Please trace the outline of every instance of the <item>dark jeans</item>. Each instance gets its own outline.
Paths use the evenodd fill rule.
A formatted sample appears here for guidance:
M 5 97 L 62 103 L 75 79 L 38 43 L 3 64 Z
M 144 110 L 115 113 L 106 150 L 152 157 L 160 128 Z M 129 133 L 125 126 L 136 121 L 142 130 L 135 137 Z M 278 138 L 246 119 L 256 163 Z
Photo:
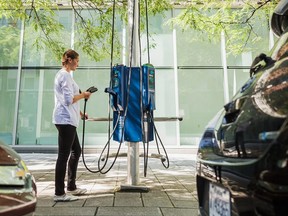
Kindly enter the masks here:
M 55 195 L 61 195 L 65 194 L 65 182 L 64 184 L 66 172 L 67 162 L 68 160 L 68 173 L 67 186 L 67 190 L 72 190 L 76 189 L 76 175 L 78 164 L 79 159 L 81 155 L 81 149 L 76 129 L 76 127 L 69 125 L 55 125 L 58 131 L 58 157 L 56 162 L 55 173 Z

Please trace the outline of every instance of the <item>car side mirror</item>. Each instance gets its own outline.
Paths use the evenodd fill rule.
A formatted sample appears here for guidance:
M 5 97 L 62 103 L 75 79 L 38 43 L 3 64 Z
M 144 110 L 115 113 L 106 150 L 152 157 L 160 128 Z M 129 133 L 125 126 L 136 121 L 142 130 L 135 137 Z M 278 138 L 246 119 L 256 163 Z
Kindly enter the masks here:
M 259 54 L 261 55 L 256 56 L 252 63 L 251 67 L 250 68 L 250 77 L 251 77 L 256 74 L 259 70 L 269 65 L 274 63 L 276 61 L 274 60 L 270 57 L 263 53 Z

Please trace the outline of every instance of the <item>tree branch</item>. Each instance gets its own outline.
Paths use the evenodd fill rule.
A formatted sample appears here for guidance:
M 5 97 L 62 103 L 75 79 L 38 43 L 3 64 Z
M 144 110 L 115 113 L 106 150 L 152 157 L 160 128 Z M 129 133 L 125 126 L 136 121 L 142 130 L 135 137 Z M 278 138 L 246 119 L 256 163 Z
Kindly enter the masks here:
M 241 24 L 248 23 L 251 18 L 253 17 L 257 10 L 261 9 L 263 7 L 270 2 L 273 2 L 270 0 L 266 0 L 263 4 L 259 5 L 256 9 L 255 7 L 253 11 L 252 9 L 252 12 L 248 18 L 247 18 L 245 22 L 244 22 Z

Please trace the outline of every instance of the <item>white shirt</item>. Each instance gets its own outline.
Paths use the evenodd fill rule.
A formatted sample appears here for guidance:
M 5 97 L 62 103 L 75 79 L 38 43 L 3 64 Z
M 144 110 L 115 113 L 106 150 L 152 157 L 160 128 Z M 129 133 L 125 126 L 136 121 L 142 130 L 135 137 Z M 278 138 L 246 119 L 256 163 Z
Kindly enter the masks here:
M 73 103 L 73 99 L 74 95 L 78 95 L 79 93 L 79 88 L 69 72 L 62 68 L 63 69 L 59 70 L 55 77 L 54 84 L 54 95 L 55 105 L 54 107 L 52 120 L 53 124 L 68 124 L 77 127 L 79 126 L 80 116 L 80 107 L 78 102 Z

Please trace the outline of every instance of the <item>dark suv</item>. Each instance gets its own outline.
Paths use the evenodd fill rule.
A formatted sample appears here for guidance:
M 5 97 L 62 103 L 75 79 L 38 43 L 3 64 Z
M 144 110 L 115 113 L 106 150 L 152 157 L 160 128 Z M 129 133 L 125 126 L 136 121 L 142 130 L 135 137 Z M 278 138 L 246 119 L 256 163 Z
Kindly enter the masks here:
M 200 142 L 197 157 L 197 187 L 200 215 L 248 215 L 288 215 L 288 88 L 288 2 L 282 0 L 276 8 L 271 18 L 271 25 L 274 32 L 280 38 L 268 55 L 261 54 L 255 58 L 250 70 L 250 77 L 230 102 L 224 106 L 208 125 Z

